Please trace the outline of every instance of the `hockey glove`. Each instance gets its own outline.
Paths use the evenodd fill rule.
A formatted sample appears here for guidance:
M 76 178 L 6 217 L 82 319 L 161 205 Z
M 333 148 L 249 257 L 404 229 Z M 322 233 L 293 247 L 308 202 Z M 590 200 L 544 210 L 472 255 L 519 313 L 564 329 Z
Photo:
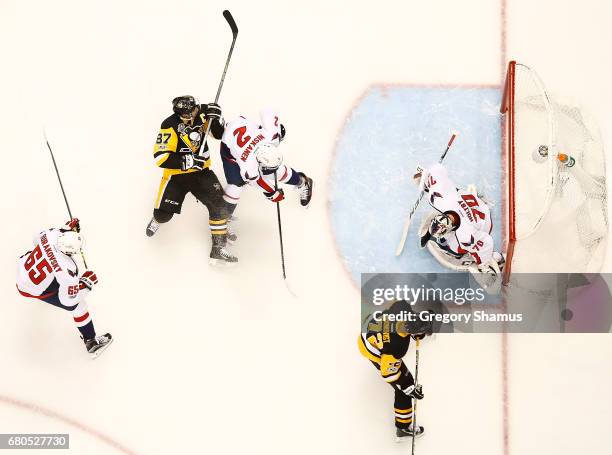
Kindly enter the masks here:
M 416 166 L 415 172 L 413 176 L 413 180 L 415 184 L 417 187 L 420 186 L 422 176 L 423 176 L 424 169 L 419 165 Z
M 283 200 L 284 200 L 284 193 L 282 189 L 279 189 L 273 192 L 266 192 L 263 194 L 267 197 L 266 198 L 273 202 L 279 202 Z
M 71 231 L 80 232 L 80 228 L 79 219 L 73 217 L 70 221 L 66 222 L 66 224 L 59 230 L 64 231 Z
M 402 389 L 402 392 L 406 395 L 418 400 L 424 399 L 424 395 L 422 390 L 422 386 L 423 385 L 419 384 L 417 385 L 412 385 L 406 388 L 407 389 Z
M 95 272 L 87 269 L 79 279 L 79 290 L 83 290 L 86 289 L 90 291 L 92 290 L 94 286 L 98 283 L 98 279 Z
M 476 266 L 478 272 L 483 273 L 487 273 L 492 275 L 495 276 L 500 275 L 501 271 L 500 267 L 497 261 L 493 258 L 492 258 L 486 263 L 480 264 Z
M 182 155 L 181 170 L 185 171 L 191 169 L 203 170 L 205 164 L 205 160 L 192 153 Z
M 221 108 L 218 104 L 214 103 L 211 103 L 206 106 L 205 113 L 205 115 L 206 119 L 215 120 L 215 119 L 219 121 L 221 120 L 222 116 L 222 112 Z

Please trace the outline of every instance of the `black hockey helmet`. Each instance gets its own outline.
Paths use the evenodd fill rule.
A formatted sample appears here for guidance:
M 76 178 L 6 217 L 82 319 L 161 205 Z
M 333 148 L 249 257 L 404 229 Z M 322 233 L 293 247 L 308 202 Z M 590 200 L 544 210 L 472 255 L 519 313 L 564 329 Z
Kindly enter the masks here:
M 434 330 L 433 323 L 432 319 L 433 311 L 429 310 L 423 310 L 419 311 L 415 311 L 416 316 L 414 321 L 408 322 L 406 327 L 408 331 L 411 335 L 432 335 Z
M 395 329 L 398 334 L 402 336 L 413 335 L 431 335 L 434 330 L 433 324 L 431 318 L 427 316 L 433 312 L 421 307 L 418 304 L 415 306 L 404 300 L 400 300 L 393 303 L 388 310 L 389 313 L 399 316 L 411 314 L 410 318 L 406 320 L 397 323 Z
M 194 97 L 190 95 L 184 95 L 176 97 L 172 100 L 173 110 L 175 113 L 182 117 L 191 117 L 193 110 L 197 107 L 197 103 Z

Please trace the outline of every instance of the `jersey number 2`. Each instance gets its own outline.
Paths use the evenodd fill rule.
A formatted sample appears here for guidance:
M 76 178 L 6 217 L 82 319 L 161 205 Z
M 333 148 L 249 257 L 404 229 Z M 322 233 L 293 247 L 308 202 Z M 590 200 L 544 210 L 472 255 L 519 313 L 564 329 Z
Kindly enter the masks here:
M 246 127 L 242 126 L 233 131 L 233 135 L 236 136 L 237 145 L 241 148 L 245 146 L 251 139 L 252 138 L 248 135 L 245 136 L 246 131 Z
M 39 244 L 30 254 L 24 264 L 25 269 L 29 272 L 28 275 L 31 281 L 36 285 L 40 284 L 47 277 L 47 273 L 51 273 L 52 271 L 51 267 L 46 259 L 39 260 L 42 258 L 42 252 Z

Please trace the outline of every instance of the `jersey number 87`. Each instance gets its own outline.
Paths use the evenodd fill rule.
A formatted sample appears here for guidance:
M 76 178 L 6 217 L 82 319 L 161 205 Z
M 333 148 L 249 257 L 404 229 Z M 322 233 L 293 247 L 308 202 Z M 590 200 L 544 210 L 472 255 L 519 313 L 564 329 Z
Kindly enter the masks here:
M 171 134 L 169 133 L 159 133 L 157 137 L 156 143 L 159 144 L 168 144 Z

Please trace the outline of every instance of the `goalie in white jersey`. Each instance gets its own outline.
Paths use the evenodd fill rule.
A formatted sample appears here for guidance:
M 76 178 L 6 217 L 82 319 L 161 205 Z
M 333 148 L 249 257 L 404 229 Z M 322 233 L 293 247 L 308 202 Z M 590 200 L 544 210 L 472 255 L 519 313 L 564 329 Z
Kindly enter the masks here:
M 457 270 L 469 270 L 473 272 L 486 272 L 496 275 L 500 273 L 504 261 L 503 256 L 494 250 L 494 241 L 491 235 L 492 223 L 490 208 L 484 200 L 477 195 L 475 188 L 465 190 L 457 187 L 448 175 L 446 168 L 441 164 L 435 164 L 424 170 L 417 168 L 415 179 L 434 211 L 424 221 L 419 232 L 421 249 L 427 247 L 437 260 L 447 267 Z
M 312 197 L 313 181 L 302 172 L 297 171 L 283 164 L 283 158 L 278 148 L 285 135 L 285 127 L 280 123 L 278 115 L 270 109 L 265 109 L 260 112 L 261 123 L 250 120 L 243 116 L 227 123 L 222 137 L 221 154 L 227 184 L 224 190 L 224 199 L 227 205 L 229 215 L 233 213 L 239 201 L 242 190 L 247 183 L 259 188 L 270 201 L 279 202 L 285 198 L 284 193 L 279 184 L 294 186 L 299 192 L 300 202 L 303 207 L 308 207 Z
M 17 278 L 17 290 L 22 296 L 40 300 L 70 312 L 85 344 L 87 351 L 96 359 L 112 341 L 112 336 L 108 333 L 97 337 L 85 298 L 98 282 L 96 274 L 90 270 L 85 270 L 81 273 L 75 260 L 81 253 L 83 238 L 79 231 L 78 219 L 73 219 L 61 227 L 44 230 L 35 236 L 33 248 L 18 259 Z

